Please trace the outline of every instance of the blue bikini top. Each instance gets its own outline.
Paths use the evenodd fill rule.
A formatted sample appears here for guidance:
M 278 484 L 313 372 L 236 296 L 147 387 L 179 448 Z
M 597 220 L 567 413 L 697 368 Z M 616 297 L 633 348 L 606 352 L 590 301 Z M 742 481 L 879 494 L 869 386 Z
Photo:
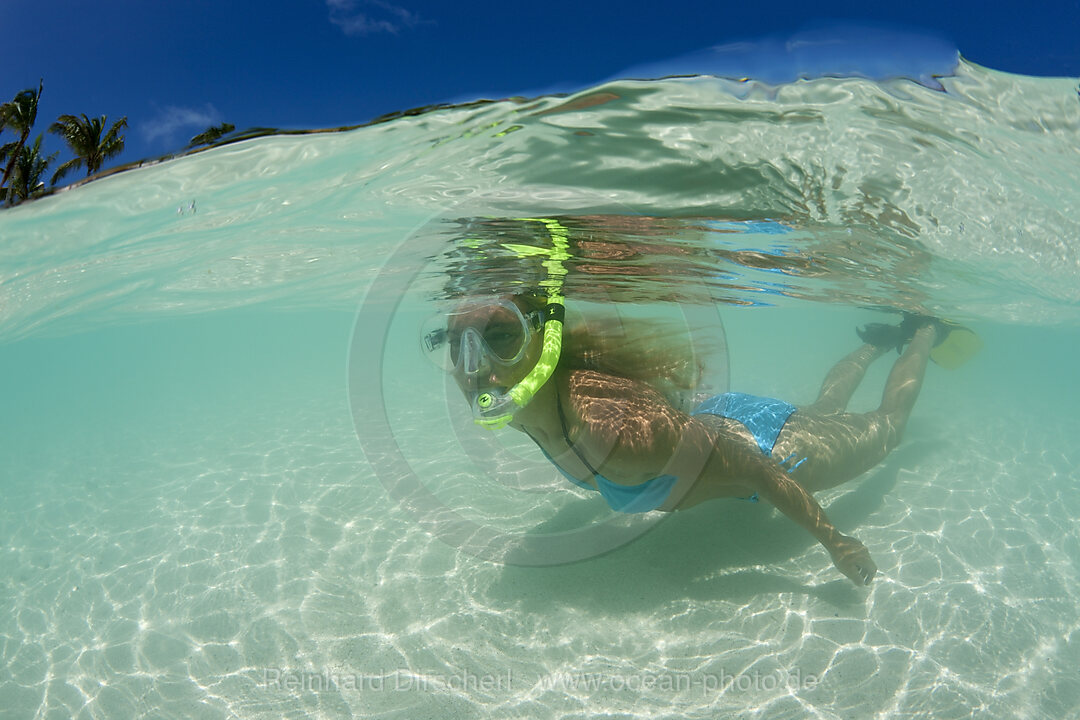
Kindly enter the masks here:
M 626 513 L 640 513 L 657 509 L 666 501 L 677 478 L 671 475 L 662 475 L 636 485 L 624 485 L 611 481 L 598 472 L 569 438 L 567 425 L 561 402 L 561 397 L 556 390 L 556 405 L 562 433 L 567 446 L 573 451 L 592 475 L 596 483 L 595 488 L 570 474 L 563 469 L 528 431 L 525 431 L 541 450 L 545 456 L 568 480 L 585 489 L 598 491 L 614 511 Z

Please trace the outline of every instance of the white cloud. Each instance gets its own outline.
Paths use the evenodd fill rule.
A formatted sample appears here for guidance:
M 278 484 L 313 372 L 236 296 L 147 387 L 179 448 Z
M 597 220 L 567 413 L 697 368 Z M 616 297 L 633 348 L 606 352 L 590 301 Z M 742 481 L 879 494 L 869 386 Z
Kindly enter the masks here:
M 208 104 L 203 109 L 169 106 L 159 109 L 156 116 L 140 124 L 140 131 L 148 143 L 160 142 L 176 142 L 178 133 L 183 130 L 185 134 L 183 141 L 189 140 L 188 135 L 192 135 L 220 122 L 220 114 L 212 105 Z
M 384 0 L 326 0 L 329 11 L 329 20 L 347 35 L 364 35 L 383 32 L 397 35 L 403 28 L 411 28 L 423 22 L 418 14 Z

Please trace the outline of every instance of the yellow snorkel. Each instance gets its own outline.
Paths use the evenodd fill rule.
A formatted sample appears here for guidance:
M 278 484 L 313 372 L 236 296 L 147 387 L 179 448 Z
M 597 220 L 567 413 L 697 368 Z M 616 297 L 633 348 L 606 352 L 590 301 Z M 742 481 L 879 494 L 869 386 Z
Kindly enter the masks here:
M 562 262 L 570 259 L 567 229 L 556 220 L 537 218 L 517 218 L 521 221 L 543 223 L 551 239 L 552 247 L 548 249 L 525 245 L 504 243 L 502 247 L 515 253 L 518 257 L 547 256 L 542 264 L 547 271 L 547 278 L 538 284 L 546 290 L 547 302 L 544 311 L 544 326 L 542 350 L 537 363 L 527 376 L 507 391 L 487 390 L 476 396 L 473 409 L 477 424 L 492 430 L 504 427 L 511 421 L 517 409 L 526 406 L 553 374 L 561 355 L 563 327 L 565 319 L 565 308 L 562 287 L 567 270 Z

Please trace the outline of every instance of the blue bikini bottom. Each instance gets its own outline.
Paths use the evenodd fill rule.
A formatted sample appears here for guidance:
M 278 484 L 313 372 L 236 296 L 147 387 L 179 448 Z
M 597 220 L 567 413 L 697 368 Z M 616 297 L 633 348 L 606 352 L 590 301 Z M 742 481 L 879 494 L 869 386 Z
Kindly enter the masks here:
M 784 401 L 738 393 L 730 392 L 708 398 L 692 411 L 691 415 L 710 414 L 740 422 L 751 432 L 763 454 L 770 457 L 777 438 L 790 416 L 797 408 Z M 624 485 L 616 483 L 599 474 L 594 474 L 596 488 L 570 475 L 556 464 L 560 472 L 571 481 L 584 488 L 598 491 L 614 511 L 626 513 L 636 513 L 652 511 L 660 507 L 667 499 L 677 479 L 671 475 L 658 476 L 638 485 Z M 785 469 L 790 472 L 806 461 L 804 457 Z M 794 458 L 793 454 L 779 463 L 783 467 Z M 746 499 L 751 502 L 758 502 L 757 493 Z M 555 464 L 550 455 L 541 448 L 547 458 Z

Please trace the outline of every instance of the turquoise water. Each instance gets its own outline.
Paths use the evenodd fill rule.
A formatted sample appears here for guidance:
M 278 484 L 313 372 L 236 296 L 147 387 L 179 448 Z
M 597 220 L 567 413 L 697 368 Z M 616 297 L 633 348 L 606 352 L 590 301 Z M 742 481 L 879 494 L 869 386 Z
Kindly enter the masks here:
M 573 96 L 450 108 L 344 133 L 258 139 L 124 173 L 0 213 L 0 490 L 0 714 L 4 717 L 463 717 L 1076 717 L 1080 712 L 1080 530 L 1077 352 L 1080 348 L 1080 107 L 1076 82 L 1003 75 L 962 63 L 938 90 L 903 80 L 824 79 L 778 86 L 704 78 L 608 84 Z M 572 304 L 619 304 L 689 322 L 700 349 L 722 332 L 727 348 L 710 347 L 713 384 L 810 403 L 828 367 L 855 346 L 854 325 L 890 319 L 887 308 L 923 311 L 960 320 L 982 336 L 983 352 L 957 371 L 931 366 L 903 444 L 879 469 L 818 497 L 839 529 L 864 541 L 880 569 L 872 587 L 854 588 L 806 533 L 764 505 L 719 500 L 673 516 L 621 517 L 561 479 L 525 441 L 471 427 L 463 401 L 417 352 L 415 328 L 441 296 L 542 278 L 540 269 L 497 253 L 496 243 L 529 234 L 515 218 L 558 215 L 572 230 L 575 254 L 566 288 Z M 874 407 L 890 360 L 872 367 L 852 406 Z

